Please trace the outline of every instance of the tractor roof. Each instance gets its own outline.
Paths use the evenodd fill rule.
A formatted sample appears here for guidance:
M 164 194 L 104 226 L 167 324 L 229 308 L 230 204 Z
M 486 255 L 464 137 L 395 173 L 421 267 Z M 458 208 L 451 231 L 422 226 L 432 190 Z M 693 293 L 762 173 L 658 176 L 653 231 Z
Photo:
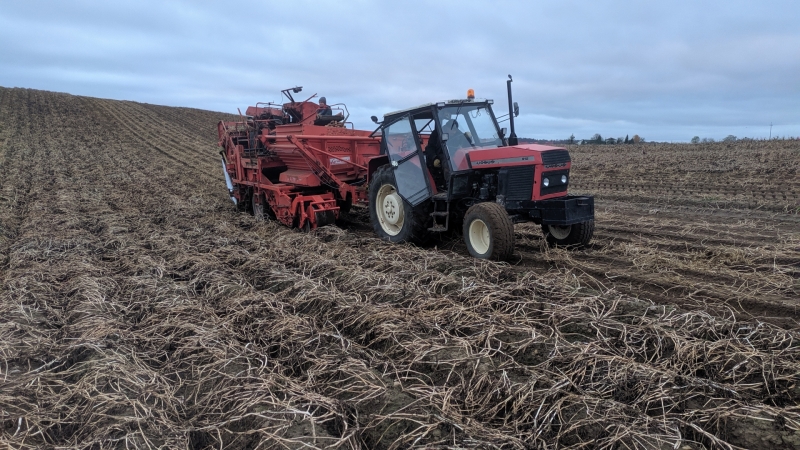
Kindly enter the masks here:
M 437 103 L 427 103 L 413 107 L 394 111 L 384 114 L 384 118 L 391 116 L 423 109 L 427 109 L 433 106 L 439 104 Z M 455 99 L 444 101 L 439 103 L 443 103 L 446 105 L 458 104 L 463 102 L 464 105 L 473 104 L 483 104 L 487 102 L 493 102 L 492 100 L 484 99 L 476 99 L 478 98 L 470 100 L 466 99 Z

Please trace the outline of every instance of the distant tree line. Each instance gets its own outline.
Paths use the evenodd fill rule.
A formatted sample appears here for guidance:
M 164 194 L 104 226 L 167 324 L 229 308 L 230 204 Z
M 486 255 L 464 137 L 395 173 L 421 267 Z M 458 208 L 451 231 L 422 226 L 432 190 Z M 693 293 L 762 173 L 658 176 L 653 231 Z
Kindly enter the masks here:
M 766 139 L 756 139 L 747 137 L 739 138 L 733 135 L 729 135 L 724 138 L 720 141 L 727 143 L 741 141 L 768 140 Z M 693 144 L 704 143 L 714 143 L 717 141 L 713 138 L 702 138 L 702 140 L 699 136 L 695 136 L 689 141 Z M 800 140 L 800 137 L 795 137 L 791 136 L 787 137 L 780 137 L 776 136 L 770 140 Z
M 625 137 L 613 138 L 604 138 L 598 133 L 588 139 L 583 139 L 579 140 L 575 138 L 574 134 L 571 134 L 569 138 L 560 140 L 535 139 L 529 138 L 519 138 L 519 143 L 559 144 L 592 144 L 605 145 L 626 144 L 645 143 L 645 139 L 635 134 L 632 138 L 627 135 Z
M 589 139 L 576 139 L 573 133 L 566 139 L 547 139 L 519 138 L 519 143 L 523 144 L 530 143 L 556 145 L 570 145 L 577 144 L 582 145 L 586 144 L 597 145 L 611 145 L 626 144 L 649 143 L 658 143 L 646 141 L 643 137 L 638 135 L 615 138 L 603 138 L 598 132 Z M 727 143 L 741 141 L 768 140 L 766 138 L 762 139 L 755 139 L 746 137 L 738 138 L 733 135 L 729 135 L 720 141 Z M 701 138 L 695 135 L 690 142 L 694 144 L 703 143 L 713 143 L 718 142 L 713 138 Z M 800 137 L 773 137 L 772 140 L 800 140 Z
M 600 133 L 596 133 L 589 139 L 583 139 L 578 142 L 580 144 L 611 145 L 620 144 L 633 144 L 646 142 L 646 140 L 638 135 L 634 135 L 631 139 L 628 134 L 624 138 L 620 137 L 616 138 L 610 137 L 604 139 Z M 573 144 L 577 142 L 573 133 L 566 141 L 569 144 Z

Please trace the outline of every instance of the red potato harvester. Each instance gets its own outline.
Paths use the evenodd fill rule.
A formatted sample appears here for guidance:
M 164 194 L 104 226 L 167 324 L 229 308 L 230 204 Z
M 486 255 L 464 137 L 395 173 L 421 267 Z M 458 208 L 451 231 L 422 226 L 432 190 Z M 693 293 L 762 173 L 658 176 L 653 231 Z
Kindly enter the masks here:
M 547 241 L 554 245 L 587 245 L 594 231 L 594 197 L 567 195 L 572 161 L 566 148 L 534 144 L 519 144 L 514 129 L 514 118 L 520 110 L 511 100 L 511 76 L 508 81 L 510 136 L 499 125 L 490 100 L 476 99 L 471 88 L 466 98 L 427 104 L 386 114 L 383 121 L 371 117 L 379 126 L 375 131 L 353 129 L 345 104 L 323 105 L 311 101 L 316 95 L 299 102 L 292 97 L 303 89 L 299 86 L 282 91 L 289 101 L 281 105 L 268 103 L 249 107 L 241 121 L 218 123 L 223 168 L 230 196 L 239 210 L 252 212 L 257 221 L 270 217 L 288 226 L 308 230 L 334 223 L 341 211 L 348 211 L 352 206 L 369 208 L 371 224 L 379 237 L 392 242 L 422 242 L 431 234 L 461 228 L 469 253 L 477 258 L 500 260 L 510 259 L 514 248 L 513 224 L 532 221 L 541 225 Z

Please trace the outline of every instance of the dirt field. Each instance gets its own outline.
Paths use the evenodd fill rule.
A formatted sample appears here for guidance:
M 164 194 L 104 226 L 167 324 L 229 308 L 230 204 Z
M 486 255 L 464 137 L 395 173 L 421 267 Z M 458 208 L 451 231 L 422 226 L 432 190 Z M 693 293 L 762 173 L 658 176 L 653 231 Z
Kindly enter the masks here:
M 309 235 L 236 213 L 226 194 L 217 152 L 215 123 L 224 115 L 206 111 L 88 98 L 32 90 L 0 88 L 0 445 L 12 448 L 436 448 L 783 449 L 800 447 L 800 142 L 783 141 L 701 145 L 587 146 L 573 148 L 572 192 L 596 194 L 597 222 L 594 243 L 584 251 L 546 248 L 536 225 L 517 225 L 515 261 L 500 264 L 470 259 L 460 239 L 441 239 L 429 248 L 395 246 L 376 240 L 358 210 L 340 228 L 326 227 Z

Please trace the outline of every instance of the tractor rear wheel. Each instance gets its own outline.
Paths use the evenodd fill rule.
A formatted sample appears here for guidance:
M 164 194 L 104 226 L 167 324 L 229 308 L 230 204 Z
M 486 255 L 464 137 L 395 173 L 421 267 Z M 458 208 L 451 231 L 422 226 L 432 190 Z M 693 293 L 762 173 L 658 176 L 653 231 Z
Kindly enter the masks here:
M 588 245 L 593 235 L 594 227 L 594 220 L 590 220 L 585 222 L 566 226 L 542 225 L 542 229 L 546 240 L 550 245 L 569 246 L 576 246 L 580 247 Z
M 514 248 L 514 229 L 513 224 L 504 207 L 496 203 L 490 202 L 484 202 L 472 206 L 468 209 L 464 219 L 462 230 L 465 243 L 470 254 L 475 258 L 497 260 L 502 261 L 507 260 L 512 256 Z
M 267 220 L 266 207 L 266 200 L 263 194 L 254 194 L 251 196 L 252 202 L 252 209 L 254 218 L 258 222 L 264 222 Z
M 376 234 L 381 238 L 394 243 L 407 242 L 421 243 L 425 236 L 427 215 L 425 209 L 422 205 L 415 208 L 401 197 L 398 193 L 393 171 L 389 165 L 383 165 L 373 173 L 369 188 L 369 203 L 370 221 Z

